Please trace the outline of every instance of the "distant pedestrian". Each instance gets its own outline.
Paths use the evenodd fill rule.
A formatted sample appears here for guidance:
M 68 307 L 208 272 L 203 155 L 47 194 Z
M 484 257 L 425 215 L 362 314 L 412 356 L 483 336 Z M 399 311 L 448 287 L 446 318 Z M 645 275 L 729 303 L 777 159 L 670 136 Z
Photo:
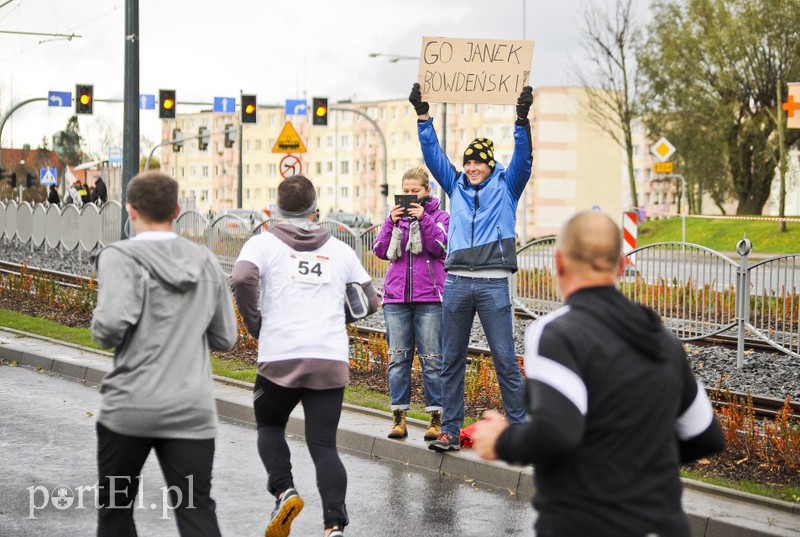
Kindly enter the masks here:
M 97 176 L 95 180 L 94 189 L 91 196 L 91 202 L 99 205 L 106 204 L 108 196 L 107 193 L 107 188 L 101 176 Z
M 538 513 L 535 525 L 537 537 L 619 535 L 689 537 L 691 533 L 686 515 L 682 512 L 679 465 L 724 449 L 724 437 L 704 388 L 693 378 L 682 343 L 664 327 L 658 313 L 628 300 L 615 286 L 625 269 L 619 228 L 605 214 L 584 211 L 565 223 L 556 242 L 555 262 L 558 284 L 567 305 L 531 324 L 525 333 L 525 362 L 528 423 L 509 425 L 499 413 L 488 410 L 485 422 L 478 422 L 472 438 L 476 452 L 485 459 L 501 459 L 513 464 L 533 464 L 536 494 L 533 501 Z
M 528 115 L 532 101 L 532 87 L 526 86 L 518 98 L 514 131 L 515 145 L 514 152 L 507 168 L 495 160 L 493 143 L 488 138 L 477 138 L 468 145 L 463 156 L 463 171 L 459 172 L 441 148 L 435 133 L 428 103 L 422 101 L 419 84 L 414 83 L 409 99 L 418 115 L 418 133 L 425 164 L 451 201 L 451 223 L 448 236 L 448 250 L 445 266 L 447 273 L 443 297 L 442 344 L 443 423 L 441 436 L 428 446 L 435 451 L 459 450 L 460 446 L 460 431 L 464 417 L 466 353 L 474 317 L 477 312 L 489 344 L 506 413 L 513 424 L 525 422 L 525 412 L 522 398 L 523 380 L 518 364 L 513 337 L 513 316 L 508 278 L 517 271 L 515 226 L 517 204 L 531 175 L 532 163 L 532 144 Z
M 83 202 L 82 197 L 80 191 L 80 186 L 81 186 L 79 181 L 75 181 L 69 188 L 67 197 L 65 199 L 65 204 L 72 204 L 79 208 L 83 207 Z
M 88 187 L 85 182 L 78 180 L 78 193 L 81 199 L 81 205 L 84 205 L 91 202 L 91 198 Z
M 388 438 L 403 438 L 407 436 L 406 415 L 411 403 L 411 372 L 416 348 L 422 372 L 425 404 L 425 410 L 431 417 L 423 439 L 435 441 L 441 433 L 442 414 L 441 357 L 441 339 L 442 295 L 445 277 L 444 264 L 446 250 L 449 215 L 439 208 L 439 199 L 431 197 L 430 180 L 425 168 L 415 167 L 405 172 L 402 179 L 402 194 L 416 196 L 417 202 L 412 204 L 408 210 L 398 204 L 392 208 L 372 246 L 373 253 L 379 258 L 390 261 L 383 287 L 383 312 L 386 323 L 389 355 L 389 385 L 393 423 Z
M 289 448 L 285 438 L 285 428 L 291 412 L 301 401 L 305 418 L 306 442 L 317 472 L 317 485 L 321 497 L 324 536 L 340 537 L 349 520 L 345 504 L 347 475 L 336 449 L 336 434 L 341 413 L 345 387 L 349 381 L 349 352 L 345 308 L 348 284 L 369 303 L 358 305 L 370 313 L 378 309 L 378 299 L 370 278 L 352 248 L 334 237 L 313 221 L 317 204 L 315 187 L 305 176 L 294 176 L 281 181 L 277 193 L 278 218 L 283 221 L 246 241 L 232 271 L 232 284 L 238 307 L 249 333 L 258 339 L 258 372 L 254 388 L 254 409 L 257 427 L 259 453 L 268 475 L 267 490 L 277 498 L 265 532 L 266 537 L 284 537 L 289 535 L 291 523 L 305 505 L 294 486 Z
M 151 450 L 155 451 L 169 490 L 170 508 L 174 507 L 179 531 L 182 536 L 220 536 L 213 500 L 210 495 L 217 419 L 208 349 L 229 351 L 237 341 L 237 324 L 228 281 L 215 256 L 205 248 L 173 233 L 171 224 L 179 212 L 177 181 L 158 172 L 138 174 L 128 185 L 126 209 L 136 234 L 133 239 L 116 242 L 101 250 L 96 260 L 99 288 L 91 325 L 93 337 L 103 348 L 115 348 L 114 365 L 101 384 L 102 401 L 97 421 L 99 482 L 98 537 L 136 536 L 133 515 L 141 470 Z
M 60 201 L 60 197 L 57 190 L 55 185 L 50 185 L 48 195 L 47 202 L 50 204 L 57 205 Z

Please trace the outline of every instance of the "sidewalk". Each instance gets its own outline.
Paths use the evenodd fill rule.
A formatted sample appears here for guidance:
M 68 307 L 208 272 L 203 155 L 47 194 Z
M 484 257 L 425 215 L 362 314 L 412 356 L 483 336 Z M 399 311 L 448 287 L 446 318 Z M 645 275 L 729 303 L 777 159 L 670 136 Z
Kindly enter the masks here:
M 503 463 L 483 461 L 470 450 L 441 454 L 428 450 L 423 438 L 425 422 L 409 419 L 409 437 L 401 441 L 385 438 L 391 419 L 389 413 L 345 405 L 339 428 L 338 441 L 341 448 L 434 471 L 475 481 L 492 487 L 506 489 L 528 499 L 533 492 L 531 467 L 513 467 Z M 683 502 L 695 537 L 773 537 L 800 536 L 800 505 L 777 501 L 685 480 Z M 0 327 L 0 359 L 95 384 L 99 383 L 111 367 L 110 354 Z M 251 399 L 251 385 L 228 379 L 217 378 L 216 395 L 220 417 L 254 427 Z M 303 409 L 296 409 L 288 425 L 288 432 L 303 436 Z

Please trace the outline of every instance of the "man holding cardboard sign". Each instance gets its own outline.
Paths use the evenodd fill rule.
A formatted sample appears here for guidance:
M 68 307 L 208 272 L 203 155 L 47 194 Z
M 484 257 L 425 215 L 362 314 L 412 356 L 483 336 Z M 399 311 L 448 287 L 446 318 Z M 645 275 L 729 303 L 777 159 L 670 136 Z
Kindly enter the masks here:
M 414 83 L 409 99 L 418 114 L 418 133 L 426 166 L 451 200 L 451 224 L 448 235 L 448 250 L 445 267 L 448 274 L 443 294 L 442 347 L 443 423 L 441 436 L 428 446 L 432 451 L 460 450 L 460 430 L 463 422 L 466 354 L 474 314 L 478 313 L 491 350 L 506 413 L 510 423 L 522 423 L 526 420 L 522 397 L 523 382 L 514 347 L 509 278 L 517 269 L 515 241 L 516 207 L 531 174 L 532 148 L 528 116 L 533 100 L 531 87 L 526 85 L 517 98 L 514 153 L 507 168 L 495 161 L 493 141 L 480 137 L 471 142 L 464 152 L 462 173 L 458 171 L 440 147 L 429 112 L 429 104 L 423 100 L 420 83 Z M 465 55 L 465 59 L 490 58 L 509 59 L 512 53 L 505 49 L 477 49 L 473 46 L 473 56 Z

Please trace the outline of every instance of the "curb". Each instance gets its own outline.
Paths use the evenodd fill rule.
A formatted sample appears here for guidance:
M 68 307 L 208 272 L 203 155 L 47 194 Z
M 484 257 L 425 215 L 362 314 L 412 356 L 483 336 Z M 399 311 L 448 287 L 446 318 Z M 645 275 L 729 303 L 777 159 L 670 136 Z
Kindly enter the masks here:
M 337 441 L 340 448 L 392 461 L 508 491 L 512 495 L 529 498 L 534 492 L 531 467 L 514 467 L 501 462 L 482 460 L 470 450 L 462 450 L 455 454 L 431 452 L 422 438 L 425 422 L 414 419 L 408 420 L 413 429 L 406 440 L 394 440 L 364 432 L 376 430 L 377 420 L 382 426 L 391 423 L 391 413 L 344 403 Z M 684 489 L 684 508 L 688 516 L 694 537 L 774 537 L 800 534 L 785 527 L 755 521 L 740 512 L 742 508 L 769 510 L 777 516 L 798 516 L 798 520 L 789 522 L 789 528 L 800 528 L 800 505 L 755 495 L 687 479 L 681 479 Z M 0 331 L 0 360 L 27 366 L 92 384 L 99 384 L 111 368 L 110 353 L 3 327 Z M 251 404 L 252 383 L 216 376 L 215 397 L 220 418 L 254 428 L 255 421 Z M 302 409 L 297 407 L 287 423 L 287 434 L 304 438 L 304 423 Z M 685 498 L 692 493 L 701 494 L 726 507 L 724 515 L 719 508 L 701 509 Z M 12 333 L 19 336 L 18 340 L 3 338 L 1 333 Z M 727 506 L 726 501 L 737 504 Z

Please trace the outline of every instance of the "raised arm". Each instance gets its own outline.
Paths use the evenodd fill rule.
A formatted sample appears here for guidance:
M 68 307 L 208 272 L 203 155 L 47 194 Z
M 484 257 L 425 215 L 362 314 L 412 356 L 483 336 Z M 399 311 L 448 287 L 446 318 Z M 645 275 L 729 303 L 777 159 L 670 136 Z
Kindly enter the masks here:
M 429 114 L 429 103 L 422 101 L 419 83 L 415 83 L 412 88 L 409 99 L 418 115 L 418 132 L 421 148 L 426 165 L 437 182 L 449 195 L 452 191 L 459 174 L 455 167 L 449 160 L 441 148 L 433 126 L 433 121 Z
M 533 100 L 531 86 L 525 86 L 519 97 L 516 108 L 517 117 L 514 130 L 515 148 L 510 162 L 506 170 L 506 180 L 513 195 L 518 199 L 522 196 L 525 187 L 531 176 L 532 164 L 532 141 L 528 116 Z

